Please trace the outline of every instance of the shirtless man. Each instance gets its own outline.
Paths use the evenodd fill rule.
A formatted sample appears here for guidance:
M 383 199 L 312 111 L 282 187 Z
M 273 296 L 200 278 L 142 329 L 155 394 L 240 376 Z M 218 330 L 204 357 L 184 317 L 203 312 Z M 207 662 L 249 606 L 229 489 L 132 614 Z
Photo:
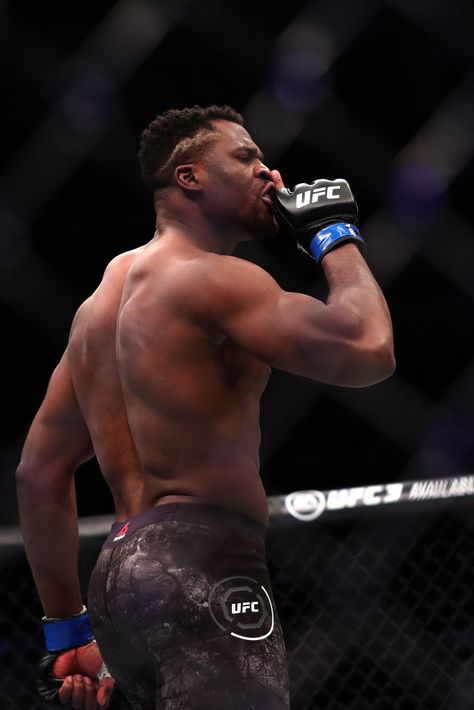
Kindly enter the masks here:
M 102 669 L 102 659 L 135 710 L 286 710 L 289 706 L 285 650 L 265 563 L 264 540 L 268 503 L 259 475 L 259 402 L 273 367 L 335 385 L 364 387 L 387 378 L 394 370 L 392 330 L 386 302 L 359 249 L 364 246 L 356 228 L 357 208 L 345 181 L 322 181 L 285 190 L 279 173 L 264 166 L 263 157 L 234 109 L 217 106 L 169 111 L 156 118 L 142 134 L 139 155 L 144 179 L 154 191 L 157 232 L 148 244 L 114 258 L 96 292 L 77 310 L 69 341 L 29 432 L 17 473 L 20 516 L 26 551 L 44 611 L 46 654 L 40 666 L 40 693 L 56 706 L 71 701 L 74 708 L 107 707 L 114 682 Z M 266 271 L 230 254 L 241 240 L 274 237 L 278 230 L 274 204 L 299 241 L 321 265 L 330 289 L 326 303 L 302 294 L 284 292 Z M 87 612 L 81 597 L 77 568 L 78 532 L 74 482 L 75 469 L 95 454 L 115 501 L 116 520 L 99 556 L 90 581 Z

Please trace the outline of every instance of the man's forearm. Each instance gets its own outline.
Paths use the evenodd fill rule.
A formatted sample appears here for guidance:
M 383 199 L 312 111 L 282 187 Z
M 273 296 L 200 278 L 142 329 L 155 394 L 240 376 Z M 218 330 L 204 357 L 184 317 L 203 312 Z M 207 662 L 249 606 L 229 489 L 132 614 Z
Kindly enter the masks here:
M 74 484 L 72 475 L 68 480 L 59 482 L 43 475 L 39 471 L 33 476 L 20 469 L 17 474 L 18 494 L 21 527 L 26 553 L 45 615 L 49 617 L 66 617 L 80 612 L 83 605 L 78 577 L 77 560 L 79 540 Z
M 341 307 L 350 313 L 354 328 L 353 355 L 349 355 L 346 365 L 341 371 L 338 384 L 353 386 L 363 386 L 380 381 L 394 372 L 395 364 L 392 322 L 387 304 L 383 294 L 364 259 L 355 245 L 345 244 L 326 255 L 321 263 L 329 288 L 329 295 L 326 302 L 328 306 Z
M 393 335 L 391 319 L 387 304 L 382 292 L 366 263 L 354 244 L 346 244 L 330 253 L 324 258 L 322 265 L 329 288 L 328 304 L 335 303 L 349 307 L 367 323 L 374 334 L 391 340 Z

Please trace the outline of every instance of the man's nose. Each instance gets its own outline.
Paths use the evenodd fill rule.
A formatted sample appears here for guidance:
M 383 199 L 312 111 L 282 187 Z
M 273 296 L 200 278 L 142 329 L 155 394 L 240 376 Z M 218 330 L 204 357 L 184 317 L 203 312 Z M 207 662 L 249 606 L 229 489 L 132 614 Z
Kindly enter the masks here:
M 257 172 L 256 170 L 257 175 L 259 178 L 263 178 L 267 180 L 272 180 L 271 172 L 269 168 L 264 164 L 260 161 L 259 160 L 259 164 L 257 167 Z

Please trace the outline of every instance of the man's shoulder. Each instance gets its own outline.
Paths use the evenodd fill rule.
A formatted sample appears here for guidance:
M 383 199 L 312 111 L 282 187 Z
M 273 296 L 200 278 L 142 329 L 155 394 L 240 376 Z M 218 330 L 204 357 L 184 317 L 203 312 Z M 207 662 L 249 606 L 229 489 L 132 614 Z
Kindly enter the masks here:
M 255 278 L 270 278 L 270 275 L 262 268 L 256 264 L 245 259 L 231 255 L 222 255 L 214 253 L 204 253 L 189 261 L 187 270 L 192 279 L 200 279 L 205 275 L 206 281 L 210 286 L 221 287 L 226 287 L 238 285 L 242 286 L 244 281 Z
M 120 273 L 128 269 L 135 259 L 143 252 L 145 245 L 123 252 L 117 255 L 110 260 L 107 265 L 104 272 L 104 277 L 115 275 L 119 272 Z
M 142 251 L 144 247 L 143 246 L 118 254 L 109 261 L 104 271 L 102 278 L 100 282 L 92 294 L 81 303 L 76 312 L 71 327 L 71 333 L 85 320 L 90 319 L 92 315 L 99 311 L 114 309 L 121 294 L 126 276 L 132 264 L 136 258 Z
M 170 287 L 173 295 L 171 297 L 180 310 L 198 318 L 204 315 L 218 317 L 219 314 L 233 312 L 241 309 L 243 305 L 258 301 L 261 291 L 278 287 L 272 276 L 258 265 L 239 257 L 207 253 L 187 262 L 183 268 L 177 272 L 177 278 Z

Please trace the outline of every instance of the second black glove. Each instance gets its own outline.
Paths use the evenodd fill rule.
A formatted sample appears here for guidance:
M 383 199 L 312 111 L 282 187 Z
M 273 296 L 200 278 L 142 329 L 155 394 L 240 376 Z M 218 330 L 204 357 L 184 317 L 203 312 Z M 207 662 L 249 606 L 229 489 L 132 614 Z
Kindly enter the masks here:
M 292 191 L 286 188 L 274 191 L 273 200 L 277 215 L 281 222 L 286 225 L 294 236 L 300 248 L 320 263 L 327 252 L 345 242 L 351 241 L 356 243 L 365 256 L 365 244 L 357 228 L 358 212 L 356 201 L 346 180 L 340 179 L 333 180 L 319 179 L 309 183 L 298 183 Z

